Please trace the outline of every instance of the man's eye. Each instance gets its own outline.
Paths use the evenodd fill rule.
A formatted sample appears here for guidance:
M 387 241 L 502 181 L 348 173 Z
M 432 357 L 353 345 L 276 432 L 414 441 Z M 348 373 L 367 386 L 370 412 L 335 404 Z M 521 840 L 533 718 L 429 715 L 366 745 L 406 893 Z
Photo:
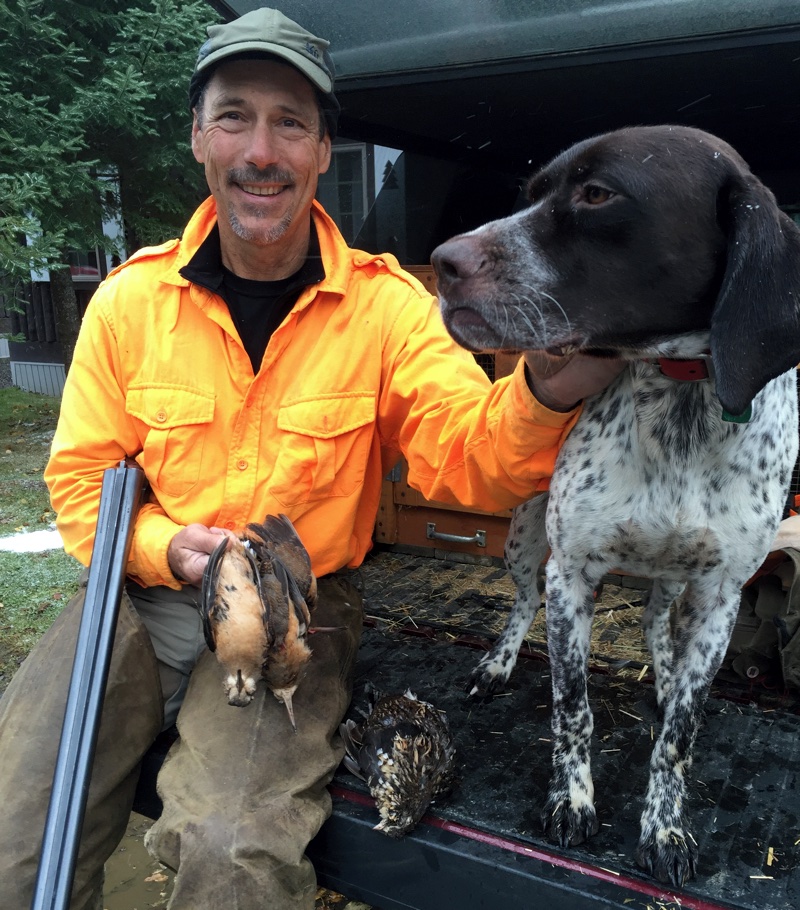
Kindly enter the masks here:
M 597 185 L 587 184 L 583 189 L 583 197 L 584 201 L 591 205 L 599 205 L 606 202 L 615 195 L 612 191 Z

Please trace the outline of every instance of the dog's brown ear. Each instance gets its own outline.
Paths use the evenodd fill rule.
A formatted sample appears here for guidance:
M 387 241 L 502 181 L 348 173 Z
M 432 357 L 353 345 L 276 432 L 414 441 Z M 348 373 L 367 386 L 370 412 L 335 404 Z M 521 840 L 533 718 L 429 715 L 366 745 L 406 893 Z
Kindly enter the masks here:
M 715 369 L 717 393 L 724 408 L 734 416 L 744 413 L 757 393 L 772 379 L 800 363 L 800 229 L 779 209 L 772 193 L 750 173 L 736 168 L 720 194 L 719 204 L 720 220 L 727 233 L 727 266 L 712 317 L 711 350 Z

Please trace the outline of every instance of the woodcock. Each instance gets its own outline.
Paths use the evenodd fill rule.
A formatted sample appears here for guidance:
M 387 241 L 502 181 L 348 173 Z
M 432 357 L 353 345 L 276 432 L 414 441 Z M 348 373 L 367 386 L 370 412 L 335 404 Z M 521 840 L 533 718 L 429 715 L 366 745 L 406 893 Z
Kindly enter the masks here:
M 306 639 L 310 629 L 310 611 L 316 602 L 317 584 L 311 569 L 310 559 L 291 522 L 285 515 L 267 517 L 263 524 L 250 523 L 240 538 L 225 537 L 210 556 L 203 578 L 201 594 L 201 610 L 206 641 L 226 671 L 223 685 L 230 705 L 247 706 L 255 695 L 258 678 L 263 678 L 271 691 L 286 707 L 292 726 L 296 730 L 292 699 L 311 655 Z
M 412 830 L 435 798 L 450 791 L 455 781 L 455 749 L 445 713 L 406 690 L 405 694 L 383 696 L 371 691 L 371 709 L 361 724 L 349 719 L 339 727 L 346 749 L 344 764 L 349 771 L 365 781 L 376 804 L 382 820 L 374 828 L 392 837 L 400 837 Z

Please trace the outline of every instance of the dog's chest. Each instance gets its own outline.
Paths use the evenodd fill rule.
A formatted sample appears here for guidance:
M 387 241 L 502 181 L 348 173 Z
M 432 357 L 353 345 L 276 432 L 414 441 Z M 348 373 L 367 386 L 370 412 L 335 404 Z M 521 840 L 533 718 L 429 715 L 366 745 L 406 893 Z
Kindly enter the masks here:
M 725 422 L 711 383 L 675 383 L 644 367 L 632 366 L 605 393 L 588 402 L 579 421 L 562 449 L 551 486 L 547 531 L 553 551 L 581 560 L 588 554 L 610 566 L 644 574 L 665 573 L 684 577 L 695 567 L 763 557 L 782 514 L 790 474 L 797 455 L 796 393 L 793 373 L 771 382 L 754 403 L 753 420 L 742 424 Z

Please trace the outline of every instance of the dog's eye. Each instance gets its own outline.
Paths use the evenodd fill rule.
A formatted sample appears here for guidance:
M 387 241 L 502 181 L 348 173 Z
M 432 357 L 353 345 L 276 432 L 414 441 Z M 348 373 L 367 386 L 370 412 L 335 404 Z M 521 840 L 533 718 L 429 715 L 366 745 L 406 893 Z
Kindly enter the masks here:
M 599 185 L 588 184 L 583 187 L 583 197 L 584 201 L 591 205 L 598 205 L 604 203 L 610 199 L 615 193 Z

